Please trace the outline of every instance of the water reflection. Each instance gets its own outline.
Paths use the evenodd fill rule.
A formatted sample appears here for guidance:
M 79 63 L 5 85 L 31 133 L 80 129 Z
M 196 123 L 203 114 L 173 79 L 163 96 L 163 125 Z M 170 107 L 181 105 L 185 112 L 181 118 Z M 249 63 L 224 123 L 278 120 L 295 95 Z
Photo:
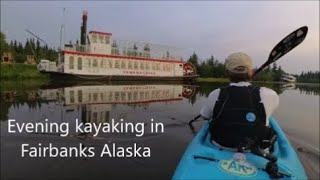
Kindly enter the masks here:
M 300 94 L 312 95 L 316 95 L 316 96 L 320 94 L 320 85 L 318 84 L 306 84 L 286 83 L 270 83 L 254 82 L 253 85 L 261 86 L 266 87 L 272 89 L 280 95 L 281 94 L 285 91 L 288 90 L 299 90 Z M 198 95 L 207 97 L 212 90 L 219 88 L 223 86 L 227 86 L 229 84 L 227 83 L 216 83 L 202 82 L 204 83 L 199 83 Z
M 310 95 L 314 95 L 319 96 L 320 94 L 320 87 L 317 83 L 317 85 L 298 85 L 296 89 L 298 89 L 300 92 L 300 94 Z
M 59 109 L 60 116 L 65 120 L 69 113 L 74 113 L 84 122 L 91 122 L 96 123 L 109 121 L 112 108 L 118 104 L 122 104 L 134 108 L 138 106 L 147 108 L 151 103 L 158 102 L 163 102 L 180 101 L 184 99 L 189 99 L 195 95 L 196 91 L 196 86 L 179 84 L 146 84 L 104 85 L 98 84 L 94 85 L 83 85 L 55 88 L 47 88 L 29 91 L 5 91 L 1 92 L 1 120 L 7 120 L 9 108 L 12 107 L 18 111 L 26 105 L 32 114 L 36 109 L 41 112 L 43 117 L 48 117 L 51 112 Z
M 200 83 L 196 86 L 173 83 L 154 82 L 145 84 L 141 82 L 131 82 L 126 84 L 98 84 L 94 83 L 59 87 L 51 86 L 30 90 L 9 90 L 1 91 L 1 108 L 0 115 L 2 131 L 2 138 L 5 142 L 4 147 L 7 159 L 3 161 L 9 173 L 8 177 L 15 177 L 17 171 L 31 179 L 31 175 L 23 171 L 29 167 L 33 170 L 37 167 L 47 173 L 50 169 L 43 170 L 42 167 L 47 167 L 54 164 L 51 160 L 34 163 L 17 158 L 16 154 L 21 142 L 33 143 L 38 141 L 51 142 L 58 144 L 73 144 L 79 141 L 85 145 L 98 147 L 107 142 L 116 142 L 127 146 L 134 141 L 153 148 L 153 157 L 149 159 L 118 159 L 113 161 L 96 159 L 86 161 L 80 160 L 75 163 L 69 161 L 61 160 L 65 166 L 55 170 L 53 174 L 64 175 L 56 172 L 65 172 L 65 167 L 76 168 L 75 164 L 85 166 L 89 172 L 95 169 L 105 176 L 105 169 L 109 169 L 108 174 L 113 173 L 118 177 L 117 169 L 125 169 L 124 174 L 128 174 L 127 168 L 146 173 L 140 176 L 149 179 L 160 176 L 164 179 L 170 178 L 181 155 L 193 137 L 193 135 L 187 125 L 188 121 L 196 116 L 211 91 L 222 86 L 226 87 L 227 83 Z M 314 96 L 319 97 L 319 85 L 260 83 L 254 84 L 274 89 L 280 96 L 281 104 L 275 113 L 275 116 L 295 147 L 302 149 L 305 154 L 314 156 L 302 160 L 306 164 L 315 163 L 309 168 L 319 167 L 319 163 L 311 160 L 317 159 L 319 154 L 307 149 L 307 145 L 315 148 L 319 153 L 319 123 L 319 102 Z M 165 125 L 165 134 L 148 134 L 142 138 L 134 138 L 134 136 L 126 135 L 113 136 L 107 133 L 100 135 L 96 138 L 89 138 L 85 135 L 80 137 L 75 134 L 71 134 L 71 138 L 62 138 L 51 134 L 41 135 L 16 136 L 5 134 L 7 118 L 14 118 L 18 121 L 26 121 L 39 122 L 47 118 L 51 121 L 58 122 L 72 122 L 76 120 L 93 123 L 104 122 L 110 122 L 113 117 L 118 122 L 121 118 L 129 122 L 149 122 L 150 118 L 154 118 Z M 88 179 L 86 171 L 77 171 L 77 173 L 69 172 L 70 176 Z M 318 171 L 306 169 L 310 177 L 318 177 Z M 157 174 L 146 172 L 145 166 L 152 169 L 160 169 Z M 163 147 L 173 147 L 170 152 L 164 154 Z M 194 124 L 200 126 L 204 123 L 198 122 Z M 123 168 L 128 164 L 133 167 Z M 301 128 L 301 120 L 303 120 L 303 128 Z M 28 162 L 18 167 L 15 164 L 22 164 Z M 15 162 L 11 167 L 9 162 Z M 315 171 L 315 175 L 309 174 Z
M 52 102 L 63 105 L 65 113 L 78 111 L 83 121 L 95 122 L 102 121 L 107 121 L 110 117 L 110 112 L 113 104 L 126 104 L 126 105 L 134 108 L 138 106 L 148 107 L 149 103 L 157 102 L 180 101 L 184 98 L 188 99 L 188 102 L 193 105 L 201 97 L 207 97 L 212 90 L 228 84 L 226 83 L 198 83 L 198 86 L 169 83 L 171 84 L 158 84 L 154 83 L 146 85 L 138 82 L 133 83 L 109 85 L 101 84 L 79 85 L 53 88 L 49 87 L 25 91 L 21 90 L 7 90 L 1 92 L 1 105 L 0 120 L 4 121 L 8 119 L 8 113 L 10 106 L 18 110 L 21 106 L 26 106 L 30 109 L 41 109 L 42 105 Z M 318 84 L 303 84 L 287 83 L 283 84 L 271 83 L 253 83 L 256 85 L 268 87 L 276 91 L 279 95 L 288 90 L 298 90 L 301 94 L 318 96 L 320 91 Z M 101 112 L 103 108 L 105 111 Z

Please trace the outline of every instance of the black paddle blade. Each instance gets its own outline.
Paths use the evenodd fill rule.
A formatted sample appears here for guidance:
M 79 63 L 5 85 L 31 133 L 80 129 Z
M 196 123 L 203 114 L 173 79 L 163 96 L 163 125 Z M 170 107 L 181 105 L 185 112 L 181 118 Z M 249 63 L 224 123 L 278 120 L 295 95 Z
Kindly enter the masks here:
M 296 30 L 287 36 L 278 43 L 272 50 L 267 61 L 261 67 L 256 70 L 253 76 L 253 77 L 261 71 L 266 67 L 277 60 L 284 55 L 300 44 L 305 38 L 308 32 L 308 27 L 306 26 L 304 26 Z
M 271 63 L 274 62 L 290 51 L 298 45 L 304 40 L 306 36 L 308 31 L 308 27 L 306 26 L 304 26 L 296 30 L 287 36 L 278 43 L 272 50 L 267 61 Z

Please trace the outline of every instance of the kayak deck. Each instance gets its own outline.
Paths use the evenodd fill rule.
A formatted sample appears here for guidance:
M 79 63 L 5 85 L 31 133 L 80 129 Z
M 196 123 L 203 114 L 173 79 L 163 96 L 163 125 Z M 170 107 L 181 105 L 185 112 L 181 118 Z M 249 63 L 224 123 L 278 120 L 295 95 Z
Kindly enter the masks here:
M 209 123 L 207 123 L 200 130 L 182 157 L 172 179 L 251 179 L 270 179 L 269 174 L 264 170 L 268 161 L 268 160 L 248 152 L 244 153 L 239 153 L 232 151 L 222 149 L 212 144 L 210 140 L 210 133 L 208 133 Z M 280 172 L 287 174 L 288 176 L 282 179 L 307 179 L 303 167 L 294 150 L 291 146 L 287 138 L 274 118 L 270 118 L 270 123 L 278 135 L 278 138 L 274 145 L 272 154 L 278 158 L 277 164 Z

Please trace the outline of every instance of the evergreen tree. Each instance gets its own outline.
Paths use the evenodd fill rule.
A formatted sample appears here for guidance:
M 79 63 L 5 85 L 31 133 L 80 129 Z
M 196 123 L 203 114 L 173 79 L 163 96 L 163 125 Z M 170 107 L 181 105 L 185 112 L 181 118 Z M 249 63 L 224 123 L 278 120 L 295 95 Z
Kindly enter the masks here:
M 189 62 L 195 66 L 193 67 L 195 67 L 197 72 L 200 72 L 198 61 L 198 57 L 195 52 L 194 52 L 192 56 L 191 55 L 188 61 Z
M 1 56 L 5 53 L 3 52 L 8 52 L 10 50 L 9 47 L 8 43 L 6 41 L 6 37 L 4 33 L 0 32 L 0 56 L 3 57 Z

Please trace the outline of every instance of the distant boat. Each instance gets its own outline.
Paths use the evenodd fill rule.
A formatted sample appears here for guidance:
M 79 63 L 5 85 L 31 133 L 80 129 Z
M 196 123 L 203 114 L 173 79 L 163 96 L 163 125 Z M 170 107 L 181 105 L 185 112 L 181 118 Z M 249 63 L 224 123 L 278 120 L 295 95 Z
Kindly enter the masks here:
M 291 82 L 287 82 L 287 83 L 282 84 L 281 88 L 282 90 L 286 90 L 295 89 L 296 88 L 296 84 Z
M 112 34 L 107 32 L 91 31 L 87 34 L 87 12 L 83 11 L 81 31 L 80 44 L 65 44 L 57 63 L 47 60 L 41 60 L 38 66 L 38 70 L 42 73 L 50 74 L 51 78 L 65 81 L 69 79 L 86 80 L 171 80 L 193 80 L 199 76 L 196 71 L 195 67 L 191 63 L 182 61 L 182 58 L 174 55 L 173 48 L 145 43 L 136 43 L 128 41 L 117 41 L 112 39 Z
M 281 76 L 281 80 L 287 82 L 296 82 L 296 77 L 293 76 L 288 74 L 284 74 Z

